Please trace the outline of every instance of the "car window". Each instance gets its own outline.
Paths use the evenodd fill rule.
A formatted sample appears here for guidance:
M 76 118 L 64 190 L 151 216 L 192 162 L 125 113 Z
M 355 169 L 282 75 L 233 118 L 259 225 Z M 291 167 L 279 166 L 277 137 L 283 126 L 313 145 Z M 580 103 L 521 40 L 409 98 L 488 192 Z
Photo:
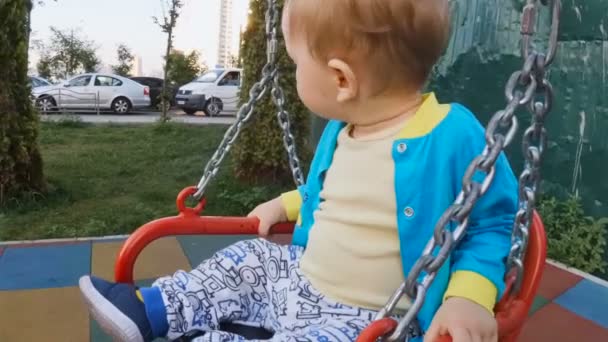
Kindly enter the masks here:
M 95 82 L 95 86 L 121 86 L 123 82 L 115 78 L 107 76 L 97 76 Z
M 41 84 L 39 80 L 35 78 L 31 77 L 30 76 L 30 80 L 32 84 L 32 87 L 37 87 L 41 86 Z
M 214 83 L 223 72 L 223 70 L 219 69 L 215 70 L 212 70 L 208 72 L 201 76 L 202 77 L 197 78 L 195 82 L 204 83 Z
M 69 85 L 73 87 L 80 86 L 85 86 L 89 85 L 91 78 L 91 76 L 89 75 L 84 75 L 86 76 L 81 76 L 73 79 L 69 81 Z
M 220 86 L 240 86 L 240 72 L 236 71 L 232 71 L 232 72 L 227 73 L 224 77 L 219 83 Z
M 147 86 L 149 85 L 149 83 L 146 79 L 142 78 L 133 77 L 135 78 L 131 78 L 131 80 L 136 82 L 142 85 Z

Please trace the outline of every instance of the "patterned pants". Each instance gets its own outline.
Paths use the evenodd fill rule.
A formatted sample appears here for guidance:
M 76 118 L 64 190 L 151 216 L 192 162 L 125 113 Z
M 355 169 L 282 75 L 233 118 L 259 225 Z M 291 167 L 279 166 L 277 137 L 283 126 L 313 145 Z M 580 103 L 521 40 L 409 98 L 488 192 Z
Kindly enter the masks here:
M 179 271 L 171 277 L 161 278 L 153 285 L 160 288 L 167 311 L 169 326 L 168 339 L 175 339 L 189 332 L 199 330 L 208 332 L 194 341 L 207 342 L 219 342 L 244 341 L 243 337 L 229 333 L 216 331 L 221 323 L 231 322 L 262 328 L 275 333 L 271 341 L 308 342 L 332 342 L 353 341 L 375 316 L 376 312 L 341 304 L 329 299 L 314 289 L 299 269 L 299 261 L 303 253 L 303 248 L 294 246 L 282 246 L 260 239 L 237 243 L 219 252 L 190 272 Z

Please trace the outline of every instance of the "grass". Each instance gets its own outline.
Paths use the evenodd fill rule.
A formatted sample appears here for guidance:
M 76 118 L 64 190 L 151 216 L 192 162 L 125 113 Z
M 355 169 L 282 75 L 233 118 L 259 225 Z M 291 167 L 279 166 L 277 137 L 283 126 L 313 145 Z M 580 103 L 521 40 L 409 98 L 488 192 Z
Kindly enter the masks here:
M 134 126 L 90 125 L 73 121 L 42 124 L 40 141 L 50 190 L 44 195 L 30 195 L 12 201 L 0 211 L 0 241 L 113 235 L 130 233 L 144 223 L 157 218 L 176 214 L 175 198 L 179 191 L 185 187 L 196 184 L 202 174 L 205 163 L 211 156 L 226 130 L 227 126 L 211 126 L 197 127 L 175 124 Z M 287 188 L 279 185 L 253 187 L 237 182 L 232 175 L 232 166 L 229 157 L 223 165 L 223 169 L 209 189 L 206 215 L 244 215 L 258 202 L 269 199 Z

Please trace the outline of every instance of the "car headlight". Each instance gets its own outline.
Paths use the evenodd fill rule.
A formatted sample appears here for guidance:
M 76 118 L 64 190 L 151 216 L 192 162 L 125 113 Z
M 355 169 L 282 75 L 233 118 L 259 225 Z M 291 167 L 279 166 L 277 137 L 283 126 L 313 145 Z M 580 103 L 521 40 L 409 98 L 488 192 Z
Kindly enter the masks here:
M 193 90 L 192 93 L 194 95 L 203 95 L 205 94 L 205 90 L 203 89 L 199 89 L 201 90 Z

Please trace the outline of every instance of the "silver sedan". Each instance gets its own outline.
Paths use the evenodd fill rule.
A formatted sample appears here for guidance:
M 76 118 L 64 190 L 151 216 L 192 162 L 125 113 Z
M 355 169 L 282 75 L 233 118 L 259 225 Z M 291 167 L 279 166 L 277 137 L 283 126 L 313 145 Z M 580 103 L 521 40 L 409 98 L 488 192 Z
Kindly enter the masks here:
M 117 75 L 101 74 L 92 73 L 80 75 L 72 78 L 65 82 L 55 85 L 33 88 L 34 101 L 42 113 L 46 113 L 60 109 L 107 110 L 111 110 L 118 114 L 127 114 L 134 108 L 150 107 L 150 88 L 129 79 Z

